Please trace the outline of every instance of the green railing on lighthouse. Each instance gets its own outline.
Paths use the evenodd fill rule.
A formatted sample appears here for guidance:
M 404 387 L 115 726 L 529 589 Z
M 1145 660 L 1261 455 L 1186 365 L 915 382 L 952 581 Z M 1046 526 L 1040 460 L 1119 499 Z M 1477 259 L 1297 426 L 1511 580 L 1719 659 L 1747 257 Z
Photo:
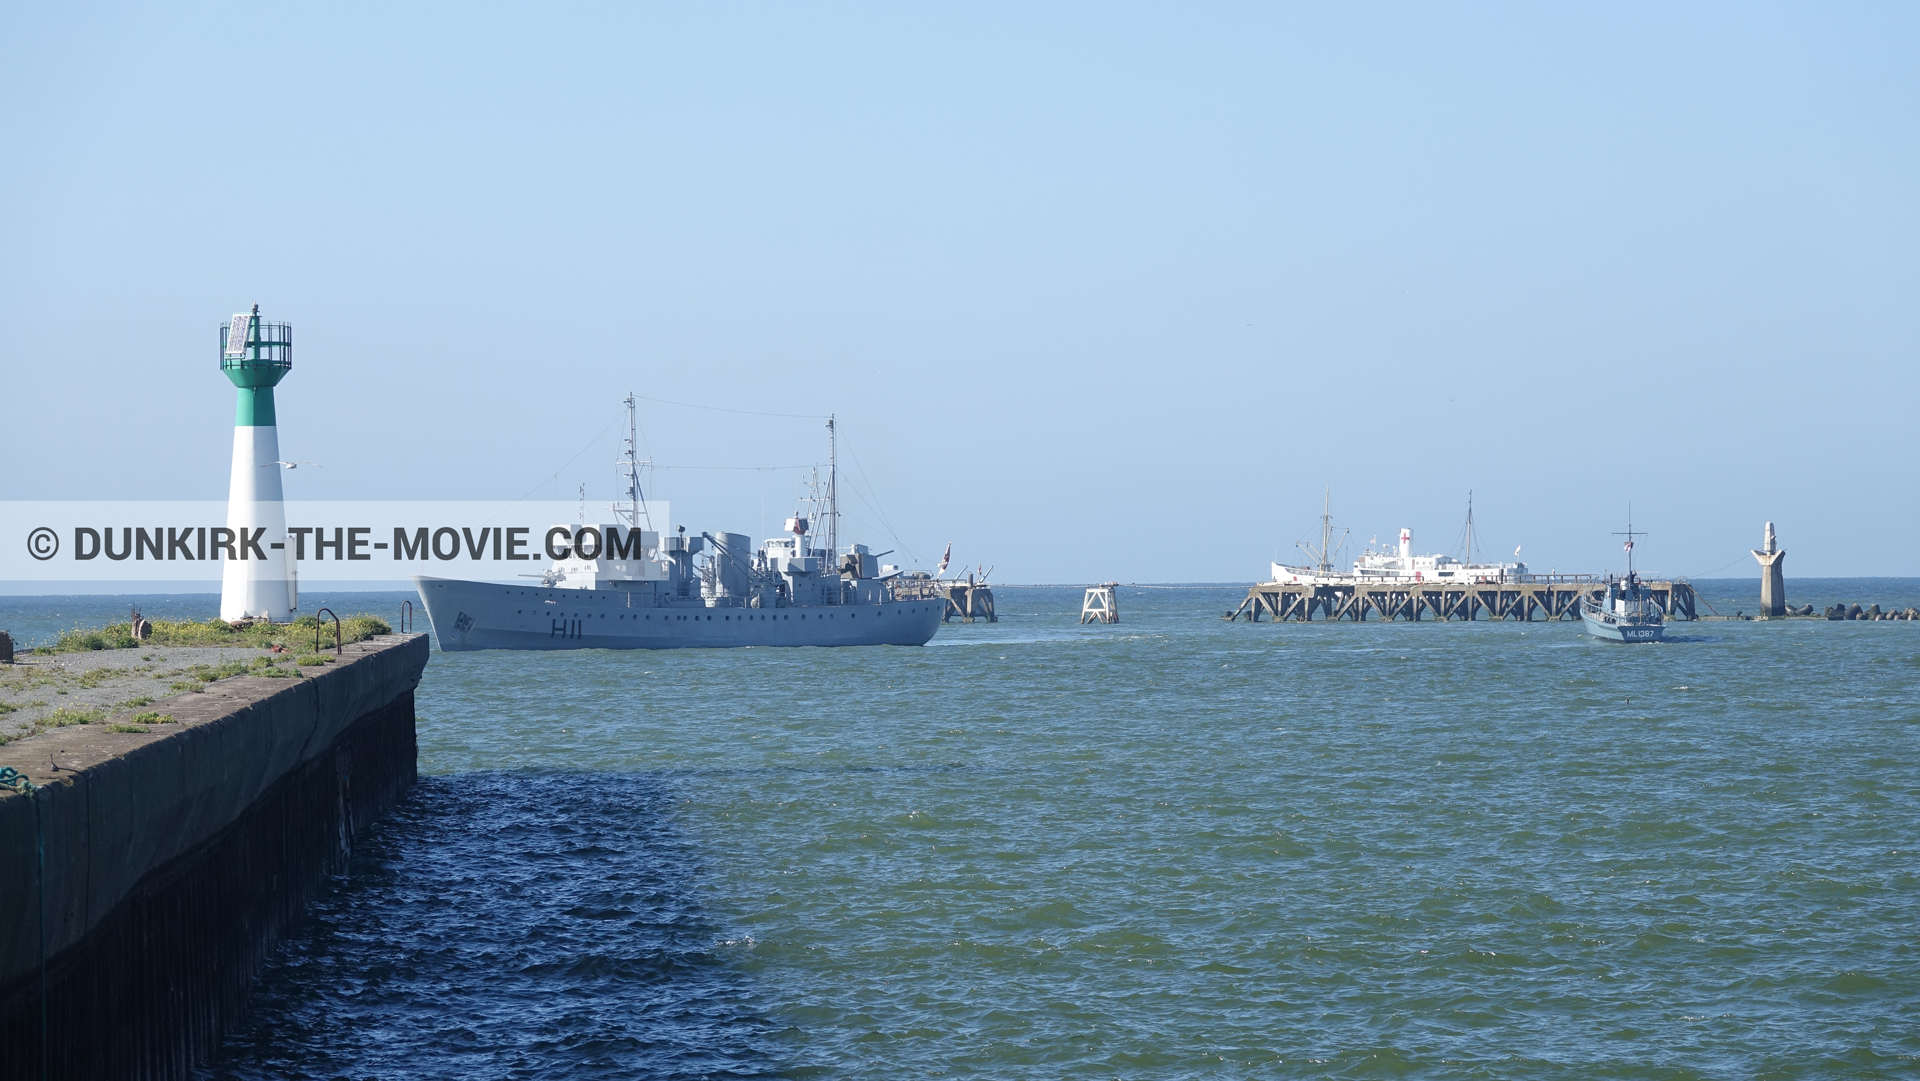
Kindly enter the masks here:
M 256 304 L 250 314 L 239 315 L 220 327 L 220 368 L 240 391 L 237 402 L 236 424 L 240 426 L 273 426 L 276 421 L 272 389 L 291 370 L 291 325 L 283 323 L 262 323 Z

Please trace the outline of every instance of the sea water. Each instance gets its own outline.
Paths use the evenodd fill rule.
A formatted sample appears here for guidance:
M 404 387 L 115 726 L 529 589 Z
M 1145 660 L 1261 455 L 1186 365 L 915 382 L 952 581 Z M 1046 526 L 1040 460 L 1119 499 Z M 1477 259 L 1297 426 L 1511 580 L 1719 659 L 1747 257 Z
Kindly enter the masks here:
M 1592 640 L 1574 623 L 1226 624 L 1244 588 L 1121 589 L 1121 624 L 1078 626 L 1078 590 L 997 589 L 1000 623 L 949 624 L 926 648 L 434 654 L 418 696 L 422 782 L 398 811 L 374 827 L 259 980 L 250 1017 L 209 1075 L 222 1078 L 795 1077 L 847 1078 L 1626 1077 L 1896 1077 L 1920 1073 L 1920 623 L 1741 622 L 1678 624 L 1669 643 L 1628 646 Z M 1795 602 L 1920 603 L 1920 581 L 1790 583 Z M 1716 609 L 1752 608 L 1748 581 L 1706 591 Z

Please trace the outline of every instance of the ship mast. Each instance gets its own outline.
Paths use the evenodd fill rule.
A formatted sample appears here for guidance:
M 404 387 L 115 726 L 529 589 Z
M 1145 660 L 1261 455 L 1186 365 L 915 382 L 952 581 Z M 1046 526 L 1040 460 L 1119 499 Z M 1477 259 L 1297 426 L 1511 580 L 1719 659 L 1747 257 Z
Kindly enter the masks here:
M 1473 493 L 1470 489 L 1464 533 L 1464 546 L 1462 562 L 1468 564 L 1473 564 L 1474 534 Z
M 826 527 L 829 558 L 837 564 L 839 557 L 837 538 L 837 528 L 839 513 L 837 507 L 837 429 L 834 415 L 830 415 L 827 424 L 830 441 L 830 464 L 827 491 L 827 502 Z
M 1330 486 L 1328 486 L 1322 518 L 1322 544 L 1318 553 L 1306 546 L 1304 542 L 1296 542 L 1297 546 L 1316 561 L 1317 572 L 1323 576 L 1331 575 L 1333 571 L 1330 555 L 1335 546 L 1331 534 L 1330 497 Z M 1344 544 L 1346 533 L 1344 532 L 1340 542 Z
M 1634 537 L 1648 535 L 1644 532 L 1636 532 L 1633 528 L 1631 518 L 1631 504 L 1629 510 L 1629 517 L 1628 530 L 1623 533 L 1616 531 L 1615 535 L 1621 535 L 1627 538 L 1624 546 L 1627 560 L 1627 580 L 1632 581 L 1634 576 L 1633 561 Z
M 647 519 L 647 526 L 651 526 L 650 515 L 642 498 L 639 476 L 640 462 L 637 457 L 637 409 L 635 396 L 631 391 L 624 401 L 629 424 L 629 431 L 625 439 L 625 454 L 618 464 L 626 481 L 628 505 L 621 513 L 626 519 L 629 528 L 639 528 L 643 517 Z
M 1331 534 L 1330 499 L 1330 485 L 1325 492 L 1322 517 L 1323 531 L 1319 571 L 1323 576 L 1331 573 L 1332 567 L 1330 560 Z

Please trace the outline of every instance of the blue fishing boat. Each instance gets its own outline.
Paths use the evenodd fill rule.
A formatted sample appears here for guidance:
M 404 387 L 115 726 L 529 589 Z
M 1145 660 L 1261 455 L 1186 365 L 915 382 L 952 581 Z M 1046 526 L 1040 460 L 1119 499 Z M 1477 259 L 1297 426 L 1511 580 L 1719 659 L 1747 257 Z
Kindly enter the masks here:
M 1626 536 L 1627 573 L 1624 578 L 1609 578 L 1602 598 L 1587 597 L 1582 601 L 1581 614 L 1586 630 L 1596 638 L 1626 643 L 1654 642 L 1663 639 L 1665 622 L 1662 607 L 1633 571 L 1634 537 L 1646 534 L 1633 531 L 1629 516 L 1629 529 L 1622 535 Z

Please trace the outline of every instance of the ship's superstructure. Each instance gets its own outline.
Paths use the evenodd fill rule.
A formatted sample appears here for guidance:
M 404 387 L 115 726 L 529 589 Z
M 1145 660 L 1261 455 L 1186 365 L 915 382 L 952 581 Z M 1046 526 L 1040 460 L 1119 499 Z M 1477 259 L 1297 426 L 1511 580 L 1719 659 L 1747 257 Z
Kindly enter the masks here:
M 1272 564 L 1273 582 L 1335 584 L 1339 582 L 1377 582 L 1381 581 L 1481 583 L 1502 582 L 1528 573 L 1525 563 L 1470 563 L 1445 554 L 1413 554 L 1411 530 L 1403 527 L 1400 531 L 1397 549 L 1384 546 L 1367 548 L 1354 562 L 1350 573 L 1322 573 L 1314 568 L 1292 567 L 1277 563 Z
M 1301 545 L 1302 550 L 1315 561 L 1309 566 L 1293 566 L 1276 561 L 1271 564 L 1269 583 L 1296 585 L 1340 585 L 1388 582 L 1428 582 L 1478 584 L 1506 582 L 1529 573 L 1525 563 L 1478 563 L 1444 554 L 1414 554 L 1410 528 L 1400 529 L 1397 548 L 1371 545 L 1353 561 L 1351 572 L 1340 571 L 1333 565 L 1332 554 L 1338 546 L 1333 537 L 1329 494 L 1327 510 L 1323 510 L 1321 547 L 1317 550 Z M 1465 549 L 1470 554 L 1474 546 L 1471 497 L 1465 531 Z
M 925 645 L 939 627 L 946 602 L 893 587 L 894 574 L 882 574 L 877 555 L 860 543 L 841 551 L 837 543 L 837 435 L 831 418 L 828 478 L 785 523 L 785 532 L 755 548 L 747 535 L 723 532 L 688 534 L 683 526 L 663 537 L 647 519 L 634 452 L 634 398 L 628 397 L 627 503 L 613 507 L 613 522 L 554 525 L 542 539 L 551 561 L 536 584 L 517 585 L 414 577 L 442 649 L 665 648 L 788 645 Z

